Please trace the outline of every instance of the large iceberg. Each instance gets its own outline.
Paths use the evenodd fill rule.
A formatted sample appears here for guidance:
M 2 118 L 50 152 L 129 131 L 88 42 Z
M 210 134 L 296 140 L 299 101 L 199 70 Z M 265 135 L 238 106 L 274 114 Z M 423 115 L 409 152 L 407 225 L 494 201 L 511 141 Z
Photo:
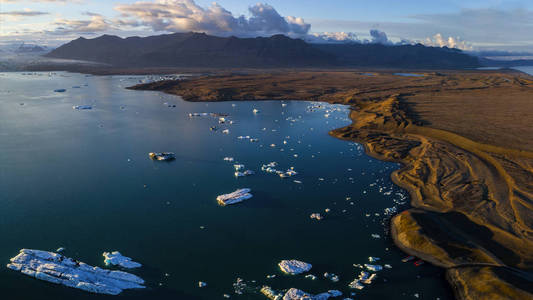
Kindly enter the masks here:
M 234 204 L 251 198 L 253 194 L 250 194 L 251 189 L 247 188 L 242 188 L 244 189 L 239 189 L 231 193 L 227 194 L 220 195 L 216 198 L 219 204 L 223 206 L 230 204 Z
M 302 273 L 309 271 L 312 267 L 312 265 L 298 260 L 283 260 L 278 264 L 282 272 L 289 274 L 294 275 Z
M 130 258 L 122 255 L 119 251 L 114 251 L 112 252 L 104 252 L 102 255 L 105 257 L 104 262 L 107 265 L 118 265 L 125 268 L 137 268 L 143 266 L 139 263 L 134 261 Z
M 143 288 L 144 280 L 137 276 L 126 272 L 106 270 L 98 267 L 94 267 L 67 257 L 57 253 L 39 250 L 25 249 L 21 249 L 19 254 L 11 259 L 7 267 L 13 270 L 18 271 L 26 275 L 42 280 L 71 287 L 94 293 L 116 295 L 120 293 L 125 289 L 138 289 Z

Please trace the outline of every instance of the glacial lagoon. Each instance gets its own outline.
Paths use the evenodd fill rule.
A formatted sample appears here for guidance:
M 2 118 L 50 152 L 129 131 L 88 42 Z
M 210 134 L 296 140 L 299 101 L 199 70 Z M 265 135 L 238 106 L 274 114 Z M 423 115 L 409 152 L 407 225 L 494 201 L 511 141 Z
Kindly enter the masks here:
M 328 135 L 329 130 L 349 124 L 348 107 L 301 101 L 271 101 L 192 103 L 159 92 L 133 91 L 124 88 L 147 78 L 143 76 L 95 76 L 59 72 L 55 73 L 0 73 L 0 236 L 2 243 L 0 250 L 0 286 L 7 299 L 99 299 L 106 298 L 133 299 L 224 299 L 225 294 L 232 299 L 268 299 L 258 291 L 264 284 L 279 292 L 296 288 L 315 294 L 335 289 L 354 299 L 448 299 L 452 297 L 441 269 L 425 264 L 418 267 L 400 260 L 406 256 L 394 246 L 388 234 L 388 213 L 408 207 L 408 194 L 391 183 L 390 173 L 401 166 L 367 157 L 361 145 L 336 139 Z M 142 267 L 127 271 L 144 279 L 146 288 L 126 290 L 117 296 L 102 296 L 38 280 L 8 269 L 5 265 L 23 248 L 53 251 L 60 247 L 64 255 L 104 269 L 122 270 L 105 264 L 101 253 L 116 250 L 140 263 Z M 360 290 L 347 287 L 362 270 L 352 265 L 369 263 L 369 256 L 381 258 L 377 263 L 393 266 L 379 271 L 373 283 Z M 311 271 L 298 275 L 285 275 L 277 265 L 284 259 L 297 259 L 312 264 Z M 254 197 L 225 207 L 217 205 L 216 196 L 249 187 Z M 294 169 L 299 174 L 285 178 L 261 170 L 261 165 L 276 162 L 280 170 Z M 148 156 L 148 152 L 175 152 L 173 161 L 153 161 Z M 235 177 L 234 163 L 256 172 L 251 176 Z M 227 114 L 222 125 L 218 116 L 188 117 L 195 112 Z M 321 213 L 323 220 L 309 218 L 312 213 Z M 234 162 L 225 161 L 223 157 L 234 157 Z M 306 274 L 316 275 L 316 279 L 305 278 Z M 331 273 L 340 279 L 333 283 Z M 199 281 L 208 284 L 200 288 Z

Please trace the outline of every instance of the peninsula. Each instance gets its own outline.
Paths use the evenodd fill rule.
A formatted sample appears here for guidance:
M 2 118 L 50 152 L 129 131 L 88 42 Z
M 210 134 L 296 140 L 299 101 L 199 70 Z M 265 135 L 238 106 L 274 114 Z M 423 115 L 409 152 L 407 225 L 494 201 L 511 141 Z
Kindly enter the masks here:
M 533 77 L 513 70 L 489 71 L 418 71 L 413 74 L 399 74 L 392 71 L 365 72 L 358 70 L 274 70 L 270 69 L 235 73 L 224 71 L 185 80 L 165 80 L 129 87 L 135 90 L 153 90 L 181 96 L 185 101 L 296 100 L 309 100 L 350 105 L 352 124 L 329 132 L 334 137 L 362 143 L 369 155 L 384 160 L 400 162 L 404 166 L 392 174 L 393 181 L 410 192 L 412 207 L 391 219 L 391 230 L 394 241 L 400 249 L 446 269 L 447 278 L 458 299 L 533 299 L 533 125 Z

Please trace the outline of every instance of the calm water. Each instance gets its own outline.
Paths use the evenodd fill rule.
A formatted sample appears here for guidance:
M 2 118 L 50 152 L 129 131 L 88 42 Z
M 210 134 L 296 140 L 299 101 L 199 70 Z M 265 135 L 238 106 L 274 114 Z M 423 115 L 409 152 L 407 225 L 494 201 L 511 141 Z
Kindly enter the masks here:
M 93 265 L 103 266 L 102 251 L 118 250 L 144 265 L 133 272 L 146 280 L 147 288 L 143 290 L 128 290 L 117 296 L 101 296 L 43 282 L 2 267 L 0 271 L 0 286 L 4 299 L 100 299 L 104 298 L 137 299 L 222 299 L 224 294 L 230 294 L 232 299 L 267 299 L 256 292 L 264 283 L 280 290 L 296 287 L 312 293 L 338 289 L 349 295 L 347 285 L 361 271 L 351 264 L 368 262 L 367 256 L 382 257 L 381 263 L 392 265 L 393 269 L 381 271 L 374 284 L 357 293 L 356 299 L 415 299 L 416 292 L 421 299 L 450 299 L 450 295 L 441 270 L 427 265 L 419 267 L 399 262 L 405 255 L 394 247 L 386 231 L 388 222 L 383 210 L 398 205 L 406 193 L 393 185 L 388 176 L 399 165 L 378 161 L 365 155 L 360 145 L 332 138 L 327 131 L 348 124 L 347 107 L 327 105 L 320 109 L 308 109 L 317 103 L 288 101 L 285 107 L 277 101 L 227 103 L 187 103 L 176 97 L 155 92 L 131 91 L 123 88 L 138 82 L 139 77 L 95 77 L 68 73 L 23 75 L 19 73 L 0 73 L 0 240 L 0 261 L 4 264 L 22 248 L 50 250 L 65 246 L 64 254 Z M 314 264 L 311 273 L 319 277 L 315 281 L 299 276 L 283 276 L 276 267 L 280 259 L 298 259 Z M 251 187 L 254 198 L 227 208 L 218 206 L 214 197 L 241 187 Z M 261 172 L 260 165 L 271 161 L 279 162 L 280 169 L 292 166 L 301 174 L 287 180 Z M 227 155 L 258 173 L 247 178 L 234 178 L 232 164 L 222 160 Z M 229 114 L 234 125 L 219 125 L 214 117 L 188 118 L 189 112 L 217 112 Z M 146 154 L 153 151 L 174 151 L 178 159 L 169 163 L 151 161 Z M 242 295 L 235 294 L 232 285 L 238 277 L 245 280 L 247 288 Z M 309 218 L 310 213 L 323 212 L 326 207 L 332 209 L 325 220 L 317 221 Z M 334 283 L 322 277 L 324 271 L 340 275 L 340 282 Z M 83 104 L 93 105 L 93 110 L 77 111 L 71 107 Z M 237 139 L 240 134 L 260 139 L 255 143 Z M 197 288 L 198 281 L 208 282 L 207 288 Z M 208 129 L 213 125 L 222 127 L 216 133 Z M 53 89 L 67 88 L 66 93 L 54 93 Z M 276 274 L 277 278 L 267 279 L 269 274 Z M 229 134 L 221 133 L 224 128 L 231 130 Z M 372 238 L 370 234 L 379 234 L 381 238 Z M 252 114 L 254 107 L 261 113 Z
M 514 67 L 514 69 L 516 69 L 533 76 L 533 66 L 522 66 L 518 67 Z

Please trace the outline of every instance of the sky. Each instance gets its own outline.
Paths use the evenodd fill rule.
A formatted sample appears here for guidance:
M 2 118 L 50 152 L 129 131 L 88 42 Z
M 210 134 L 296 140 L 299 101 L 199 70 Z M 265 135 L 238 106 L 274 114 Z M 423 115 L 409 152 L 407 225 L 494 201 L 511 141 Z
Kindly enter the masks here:
M 56 46 L 81 36 L 90 38 L 105 34 L 112 34 L 124 37 L 136 35 L 143 36 L 176 32 L 201 32 L 221 36 L 233 35 L 243 37 L 268 36 L 279 33 L 313 42 L 352 42 L 394 44 L 401 43 L 421 43 L 433 46 L 445 46 L 468 50 L 495 50 L 533 53 L 533 0 L 266 0 L 262 2 L 243 0 L 221 0 L 217 2 L 205 0 L 0 0 L 0 43 L 24 42 Z

